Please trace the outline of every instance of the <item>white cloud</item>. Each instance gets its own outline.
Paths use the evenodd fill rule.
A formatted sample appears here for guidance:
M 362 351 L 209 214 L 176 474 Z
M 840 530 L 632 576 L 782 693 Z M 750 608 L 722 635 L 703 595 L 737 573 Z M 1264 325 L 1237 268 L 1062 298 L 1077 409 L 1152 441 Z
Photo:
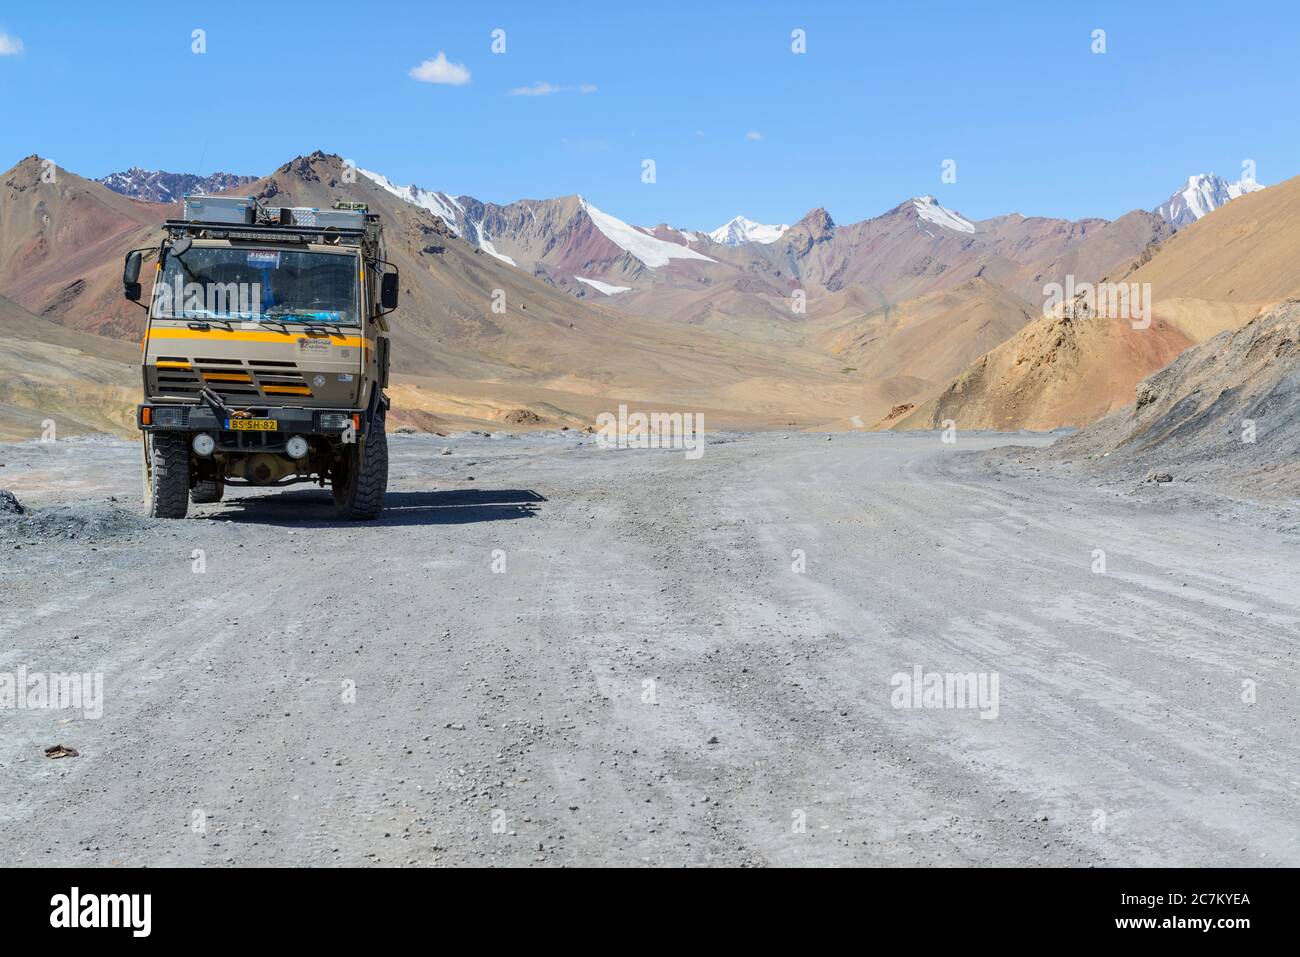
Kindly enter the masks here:
M 763 136 L 760 132 L 751 130 L 745 134 L 745 138 L 750 141 L 759 141 L 763 139 Z
M 471 75 L 469 70 L 462 64 L 456 64 L 448 61 L 444 52 L 439 51 L 435 59 L 424 61 L 409 71 L 409 76 L 422 82 L 437 84 L 456 85 L 463 85 L 469 83 Z
M 538 80 L 532 86 L 526 87 L 515 88 L 508 91 L 508 95 L 515 96 L 546 96 L 564 91 L 562 87 Z
M 24 50 L 23 42 L 18 37 L 12 37 L 7 34 L 0 32 L 0 56 L 23 54 Z
M 508 91 L 508 95 L 515 96 L 546 96 L 559 93 L 573 92 L 575 91 L 585 95 L 596 92 L 597 86 L 590 84 L 583 84 L 577 87 L 560 86 L 545 81 L 537 80 L 531 86 L 515 88 Z

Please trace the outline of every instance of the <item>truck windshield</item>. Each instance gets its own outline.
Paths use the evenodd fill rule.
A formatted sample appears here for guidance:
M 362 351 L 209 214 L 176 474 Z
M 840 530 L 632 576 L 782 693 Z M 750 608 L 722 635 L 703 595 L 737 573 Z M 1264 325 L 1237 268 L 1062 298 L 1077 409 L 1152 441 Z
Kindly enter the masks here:
M 358 260 L 355 255 L 272 249 L 193 246 L 181 256 L 168 256 L 161 279 L 154 286 L 153 317 L 200 320 L 214 319 L 358 325 Z

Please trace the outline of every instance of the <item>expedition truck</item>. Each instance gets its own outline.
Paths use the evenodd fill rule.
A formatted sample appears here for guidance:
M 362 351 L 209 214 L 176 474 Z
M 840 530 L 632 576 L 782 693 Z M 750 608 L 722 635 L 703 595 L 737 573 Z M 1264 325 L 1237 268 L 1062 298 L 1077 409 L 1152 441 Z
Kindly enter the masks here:
M 186 196 L 183 219 L 167 221 L 160 248 L 131 250 L 125 257 L 123 279 L 126 298 L 141 304 L 141 265 L 157 256 L 142 350 L 143 401 L 136 411 L 142 438 L 145 513 L 158 518 L 184 518 L 189 504 L 219 502 L 227 485 L 280 486 L 301 482 L 330 483 L 337 514 L 344 519 L 371 520 L 381 512 L 387 485 L 386 396 L 390 362 L 388 314 L 398 306 L 398 273 L 385 259 L 381 222 L 361 204 L 336 203 L 334 209 L 266 208 L 253 198 Z

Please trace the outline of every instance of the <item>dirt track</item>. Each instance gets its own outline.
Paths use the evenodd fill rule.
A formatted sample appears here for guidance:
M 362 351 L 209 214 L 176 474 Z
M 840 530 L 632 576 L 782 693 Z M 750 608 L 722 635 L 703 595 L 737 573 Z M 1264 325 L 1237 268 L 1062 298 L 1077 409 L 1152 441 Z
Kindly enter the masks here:
M 714 435 L 697 462 L 678 452 L 601 451 L 572 433 L 516 438 L 393 436 L 394 468 L 385 520 L 356 528 L 334 522 L 326 491 L 268 491 L 194 509 L 186 522 L 136 521 L 138 449 L 112 440 L 0 446 L 0 488 L 12 489 L 33 514 L 0 522 L 0 672 L 103 672 L 106 702 L 98 721 L 60 710 L 0 711 L 0 857 L 14 864 L 834 864 L 1300 864 L 1300 737 L 1297 733 L 1300 535 L 1293 512 L 1194 497 L 1192 489 L 1098 490 L 1006 460 L 1002 471 L 962 454 L 1011 440 L 963 436 L 954 449 L 934 435 Z M 902 709 L 891 706 L 891 676 L 920 664 L 925 672 L 997 673 L 997 718 L 969 709 Z M 50 761 L 41 751 L 59 742 L 81 756 Z M 1106 551 L 1106 573 L 1093 573 L 1094 548 Z M 806 553 L 806 572 L 792 571 L 794 549 Z

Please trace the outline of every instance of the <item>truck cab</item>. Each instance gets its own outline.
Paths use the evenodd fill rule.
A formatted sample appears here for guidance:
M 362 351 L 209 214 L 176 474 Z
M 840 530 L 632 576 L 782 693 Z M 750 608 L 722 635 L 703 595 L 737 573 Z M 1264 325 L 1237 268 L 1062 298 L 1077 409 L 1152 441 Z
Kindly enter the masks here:
M 396 308 L 398 275 L 384 257 L 381 222 L 359 204 L 338 204 L 331 210 L 296 207 L 267 208 L 250 198 L 191 196 L 184 199 L 185 218 L 165 223 L 166 236 L 158 250 L 134 250 L 126 255 L 123 279 L 126 298 L 141 302 L 140 275 L 147 255 L 154 259 L 154 278 L 142 348 L 143 399 L 136 414 L 142 437 L 145 511 L 155 518 L 184 518 L 190 503 L 216 503 L 229 485 L 280 486 L 301 482 L 329 483 L 340 518 L 370 520 L 380 513 L 387 484 L 386 395 L 390 363 L 388 314 Z

